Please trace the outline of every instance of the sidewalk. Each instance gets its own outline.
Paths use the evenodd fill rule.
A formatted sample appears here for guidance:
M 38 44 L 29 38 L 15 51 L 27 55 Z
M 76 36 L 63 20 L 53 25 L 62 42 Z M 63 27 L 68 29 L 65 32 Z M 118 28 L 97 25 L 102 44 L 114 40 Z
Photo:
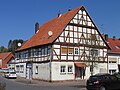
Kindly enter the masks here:
M 60 86 L 69 85 L 78 85 L 85 86 L 86 85 L 86 81 L 84 80 L 80 80 L 70 81 L 66 81 L 54 82 L 50 82 L 38 80 L 30 80 L 20 77 L 19 77 L 14 81 L 19 82 L 25 84 L 29 85 L 28 84 L 34 85 L 45 86 L 58 86 L 62 85 Z

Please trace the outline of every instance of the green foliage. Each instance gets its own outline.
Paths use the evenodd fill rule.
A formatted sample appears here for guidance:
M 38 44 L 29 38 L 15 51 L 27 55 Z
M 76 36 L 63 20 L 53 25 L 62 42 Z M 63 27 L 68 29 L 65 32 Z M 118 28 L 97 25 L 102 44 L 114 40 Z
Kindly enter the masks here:
M 0 46 L 0 53 L 9 52 L 13 52 L 11 53 L 15 54 L 15 51 L 19 48 L 18 43 L 21 43 L 21 45 L 24 41 L 21 39 L 16 39 L 14 40 L 9 40 L 8 44 L 8 48 L 3 47 L 5 46 Z
M 3 53 L 8 51 L 8 49 L 3 46 L 1 46 L 0 49 L 0 53 Z
M 14 39 L 16 40 L 11 41 L 13 40 L 9 40 L 8 45 L 8 51 L 13 53 L 13 55 L 18 48 L 19 48 L 18 43 L 21 43 L 21 45 L 24 41 L 21 39 L 17 40 L 19 39 Z

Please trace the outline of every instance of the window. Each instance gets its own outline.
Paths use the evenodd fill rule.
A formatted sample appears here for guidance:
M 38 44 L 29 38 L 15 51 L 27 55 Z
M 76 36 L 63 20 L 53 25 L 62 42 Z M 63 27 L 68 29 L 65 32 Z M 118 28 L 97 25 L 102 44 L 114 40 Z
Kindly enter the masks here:
M 93 48 L 93 50 L 92 48 L 90 52 L 91 54 L 91 55 L 96 57 L 97 55 L 98 57 L 98 50 L 97 50 Z
M 22 65 L 20 65 L 19 69 L 20 67 L 20 73 L 23 73 L 24 71 L 24 66 Z
M 38 66 L 36 66 L 35 73 L 36 74 L 38 74 Z
M 16 65 L 16 73 L 19 73 L 20 70 L 19 65 Z
M 76 48 L 75 49 L 75 54 L 78 55 L 79 54 L 78 50 L 80 49 Z
M 120 49 L 120 46 L 116 46 L 116 48 Z
M 70 65 L 68 67 L 68 73 L 72 73 L 73 71 L 73 67 L 74 66 Z
M 68 53 L 67 52 L 67 48 L 66 47 L 62 47 L 61 49 L 61 53 L 64 54 Z
M 109 73 L 112 74 L 116 72 L 116 70 L 109 70 Z
M 48 53 L 47 51 L 49 50 L 46 48 L 45 49 L 45 55 L 49 54 Z
M 109 61 L 109 63 L 117 63 L 117 61 Z
M 73 54 L 73 48 L 69 48 L 68 50 L 69 54 Z
M 42 56 L 44 56 L 44 52 L 45 52 L 43 47 L 42 50 Z
M 66 71 L 65 72 L 66 66 L 61 66 L 60 71 L 60 73 L 65 73 Z

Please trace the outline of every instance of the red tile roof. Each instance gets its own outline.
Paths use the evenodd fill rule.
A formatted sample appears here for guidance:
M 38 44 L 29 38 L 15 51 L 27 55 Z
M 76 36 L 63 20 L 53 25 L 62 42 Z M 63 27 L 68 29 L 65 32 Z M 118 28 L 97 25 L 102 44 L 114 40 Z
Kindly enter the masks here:
M 19 51 L 33 47 L 52 43 L 56 40 L 57 36 L 58 38 L 59 36 L 70 21 L 70 19 L 71 21 L 73 17 L 74 19 L 74 17 L 79 10 L 84 10 L 86 9 L 82 6 L 80 7 L 79 7 L 64 14 L 63 14 L 59 17 L 57 17 L 49 21 L 44 24 L 39 28 L 39 32 L 34 35 L 27 41 L 21 46 L 22 47 L 17 50 L 18 51 Z M 52 31 L 53 35 L 50 37 L 48 34 L 49 31 Z M 106 42 L 105 42 L 108 47 L 109 47 Z M 97 28 L 96 25 L 95 27 Z M 99 30 L 98 32 L 100 33 Z M 104 38 L 103 40 L 105 41 Z
M 6 52 L 4 53 L 0 53 L 0 59 L 5 60 L 6 57 L 10 54 L 12 53 L 10 52 Z
M 118 39 L 108 38 L 108 44 L 111 48 L 111 51 L 110 49 L 108 53 L 116 53 L 120 54 L 120 40 Z
M 32 38 L 31 38 L 25 43 L 24 43 L 22 47 L 18 49 L 18 51 L 21 50 L 37 46 L 51 43 L 60 35 L 66 26 L 75 15 L 81 8 L 85 8 L 83 6 L 78 8 L 77 8 L 66 13 L 61 15 L 60 17 L 57 17 L 51 20 L 44 24 L 39 28 L 39 32 L 32 36 Z M 53 33 L 54 34 L 50 37 L 48 34 L 48 31 L 52 31 Z
M 0 53 L 0 59 L 2 59 L 2 66 L 0 66 L 0 68 L 7 68 L 7 63 L 13 59 L 14 59 L 14 55 L 10 52 L 6 52 L 4 53 Z

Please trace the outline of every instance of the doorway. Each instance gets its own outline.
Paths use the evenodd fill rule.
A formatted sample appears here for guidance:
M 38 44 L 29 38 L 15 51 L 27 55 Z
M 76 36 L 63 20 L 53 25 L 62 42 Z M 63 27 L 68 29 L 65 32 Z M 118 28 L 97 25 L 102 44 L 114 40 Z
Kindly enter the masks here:
M 85 75 L 85 67 L 86 65 L 82 63 L 78 63 L 76 64 L 75 62 L 75 79 L 84 79 Z
M 32 77 L 32 64 L 27 64 L 26 73 L 26 79 L 30 79 L 31 81 Z

